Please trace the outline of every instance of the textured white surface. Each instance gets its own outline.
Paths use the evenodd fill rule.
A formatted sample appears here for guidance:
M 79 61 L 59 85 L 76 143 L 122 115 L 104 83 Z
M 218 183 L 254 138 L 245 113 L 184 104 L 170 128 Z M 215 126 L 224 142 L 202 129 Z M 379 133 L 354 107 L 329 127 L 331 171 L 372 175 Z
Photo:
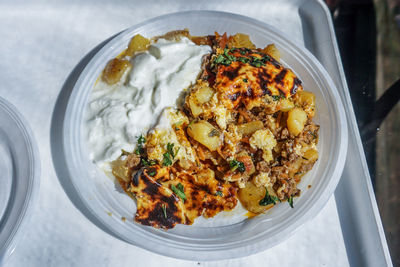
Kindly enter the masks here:
M 112 35 L 130 26 L 152 17 L 181 10 L 200 9 L 211 9 L 238 13 L 259 19 L 276 26 L 289 35 L 298 43 L 303 43 L 300 18 L 290 5 L 274 4 L 262 1 L 219 1 L 215 3 L 204 1 L 155 1 L 140 2 L 114 1 L 109 3 L 100 1 L 82 1 L 40 1 L 27 3 L 16 1 L 1 1 L 0 6 L 0 52 L 2 56 L 0 63 L 0 95 L 16 106 L 29 122 L 37 140 L 42 162 L 42 175 L 38 202 L 29 228 L 6 265 L 9 266 L 182 266 L 277 266 L 349 266 L 334 199 L 332 198 L 318 216 L 307 223 L 285 242 L 265 252 L 244 258 L 225 261 L 200 263 L 177 260 L 157 255 L 123 242 L 104 232 L 87 219 L 70 201 L 57 178 L 52 161 L 50 146 L 50 125 L 54 106 L 63 84 L 72 70 L 84 56 L 98 44 Z M 282 12 L 293 13 L 293 16 L 281 16 Z

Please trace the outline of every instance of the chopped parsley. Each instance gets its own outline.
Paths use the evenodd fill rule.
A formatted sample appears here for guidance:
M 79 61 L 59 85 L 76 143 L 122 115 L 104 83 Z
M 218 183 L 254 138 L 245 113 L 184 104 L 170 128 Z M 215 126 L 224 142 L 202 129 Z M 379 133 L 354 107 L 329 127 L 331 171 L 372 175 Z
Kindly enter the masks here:
M 142 136 L 144 135 L 140 135 L 137 140 L 137 149 L 136 147 L 135 153 L 138 155 L 142 154 L 144 151 L 143 146 L 146 141 L 146 139 Z
M 156 164 L 158 162 L 155 160 L 147 160 L 143 158 L 141 160 L 141 164 L 144 166 L 152 166 Z
M 279 94 L 281 95 L 272 95 L 273 100 L 275 101 L 279 101 L 281 99 L 285 99 L 286 98 L 284 94 Z
M 247 57 L 237 57 L 230 54 L 228 53 L 231 52 L 235 52 L 239 49 L 235 48 L 229 49 L 225 48 L 223 53 L 218 55 L 213 59 L 212 64 L 213 65 L 219 64 L 228 66 L 233 62 L 234 62 L 238 61 L 246 64 L 248 63 L 253 66 L 258 68 L 262 66 L 265 66 L 267 61 L 271 61 L 271 58 L 267 55 L 263 55 L 265 54 L 255 52 L 248 49 L 240 49 L 239 52 L 241 55 L 245 55 L 249 52 L 256 53 L 262 56 L 260 57 L 253 56 Z
M 262 206 L 266 206 L 270 204 L 274 204 L 275 205 L 279 200 L 277 196 L 273 196 L 269 194 L 268 190 L 266 190 L 266 193 L 264 198 L 259 201 L 259 205 Z
M 312 131 L 309 131 L 309 132 L 313 137 L 313 139 L 317 139 L 317 137 L 318 137 L 316 133 Z
M 164 218 L 167 218 L 166 206 L 163 202 L 162 206 L 163 214 L 164 214 Z
M 219 131 L 217 129 L 213 129 L 209 132 L 208 136 L 211 137 L 218 136 L 219 135 Z
M 164 153 L 163 156 L 163 166 L 168 166 L 172 165 L 172 161 L 171 156 L 169 153 Z
M 222 191 L 216 191 L 215 195 L 218 196 L 223 197 L 223 195 Z
M 186 200 L 186 196 L 184 192 L 184 187 L 180 182 L 177 186 L 171 185 L 171 188 L 174 193 L 179 197 L 181 198 L 183 202 Z
M 246 169 L 244 163 L 240 161 L 234 160 L 233 160 L 229 162 L 230 169 L 233 171 L 237 170 L 242 173 L 246 171 Z
M 176 153 L 175 153 L 173 149 L 174 145 L 174 143 L 168 143 L 167 146 L 167 152 L 163 154 L 163 166 L 168 166 L 172 165 L 172 159 L 175 158 L 176 154 L 179 150 L 179 148 Z
M 156 170 L 152 169 L 149 171 L 148 170 L 148 175 L 151 176 L 157 175 L 156 174 Z
M 288 200 L 287 200 L 291 208 L 294 208 L 293 203 L 293 197 L 289 197 Z
M 249 81 L 247 79 L 243 79 L 243 82 L 247 83 Z

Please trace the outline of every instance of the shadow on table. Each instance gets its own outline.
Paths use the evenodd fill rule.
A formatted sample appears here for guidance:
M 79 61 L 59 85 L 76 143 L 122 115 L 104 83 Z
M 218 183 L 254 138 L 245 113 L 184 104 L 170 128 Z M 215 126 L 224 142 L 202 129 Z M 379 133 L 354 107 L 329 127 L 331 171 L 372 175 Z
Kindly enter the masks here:
M 63 142 L 63 126 L 66 108 L 72 91 L 79 76 L 89 62 L 100 49 L 113 38 L 117 35 L 114 35 L 101 43 L 88 53 L 75 67 L 68 77 L 64 84 L 58 97 L 53 111 L 50 132 L 50 139 L 52 158 L 58 179 L 69 198 L 76 208 L 80 210 L 85 216 L 89 220 L 102 230 L 115 237 L 121 240 L 121 239 L 105 227 L 101 221 L 95 217 L 85 205 L 77 193 L 71 181 L 69 172 L 66 167 L 66 163 Z

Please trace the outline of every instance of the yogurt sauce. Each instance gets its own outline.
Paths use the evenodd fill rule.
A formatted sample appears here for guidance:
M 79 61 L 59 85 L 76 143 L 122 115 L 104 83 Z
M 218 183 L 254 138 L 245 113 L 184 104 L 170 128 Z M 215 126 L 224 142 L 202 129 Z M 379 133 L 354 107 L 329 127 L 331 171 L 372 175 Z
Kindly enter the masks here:
M 159 116 L 165 107 L 174 106 L 181 92 L 195 82 L 200 72 L 203 56 L 211 52 L 211 47 L 196 45 L 187 38 L 177 41 L 168 41 L 164 39 L 160 39 L 149 47 L 148 51 L 138 54 L 131 59 L 133 68 L 126 72 L 119 83 L 111 86 L 100 80 L 96 84 L 89 101 L 84 126 L 86 138 L 88 143 L 90 159 L 103 169 L 109 169 L 109 162 L 115 160 L 121 153 L 121 149 L 131 152 L 135 148 L 138 136 L 145 133 L 156 124 Z

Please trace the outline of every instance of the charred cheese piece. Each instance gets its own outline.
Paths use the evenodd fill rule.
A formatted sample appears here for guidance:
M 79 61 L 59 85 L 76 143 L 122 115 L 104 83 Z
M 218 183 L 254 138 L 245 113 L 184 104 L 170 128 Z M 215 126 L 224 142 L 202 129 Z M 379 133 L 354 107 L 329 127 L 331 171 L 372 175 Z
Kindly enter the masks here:
M 233 48 L 222 51 L 215 57 L 214 62 L 216 65 L 216 77 L 214 86 L 219 93 L 220 99 L 228 109 L 234 109 L 242 102 L 248 110 L 261 105 L 264 95 L 276 96 L 282 96 L 287 98 L 295 94 L 298 90 L 302 90 L 301 82 L 291 70 L 283 67 L 280 63 L 268 55 L 258 51 L 245 48 Z
M 151 226 L 157 228 L 161 228 L 168 229 L 172 228 L 177 224 L 186 224 L 186 218 L 184 214 L 184 208 L 183 204 L 175 194 L 167 187 L 158 182 L 157 179 L 162 179 L 158 173 L 157 169 L 155 168 L 141 169 L 132 176 L 132 181 L 128 191 L 134 195 L 137 201 L 137 209 L 135 219 L 135 221 L 141 224 Z M 154 173 L 155 177 L 150 176 L 149 173 Z M 163 174 L 168 175 L 168 172 Z
M 230 211 L 237 205 L 237 189 L 232 185 L 228 184 L 224 184 L 215 179 L 213 171 L 208 169 L 204 169 L 200 172 L 195 174 L 181 173 L 174 182 L 179 181 L 183 186 L 186 199 L 184 203 L 186 219 L 186 224 L 192 224 L 196 218 L 203 215 L 205 218 L 213 217 L 221 211 Z

